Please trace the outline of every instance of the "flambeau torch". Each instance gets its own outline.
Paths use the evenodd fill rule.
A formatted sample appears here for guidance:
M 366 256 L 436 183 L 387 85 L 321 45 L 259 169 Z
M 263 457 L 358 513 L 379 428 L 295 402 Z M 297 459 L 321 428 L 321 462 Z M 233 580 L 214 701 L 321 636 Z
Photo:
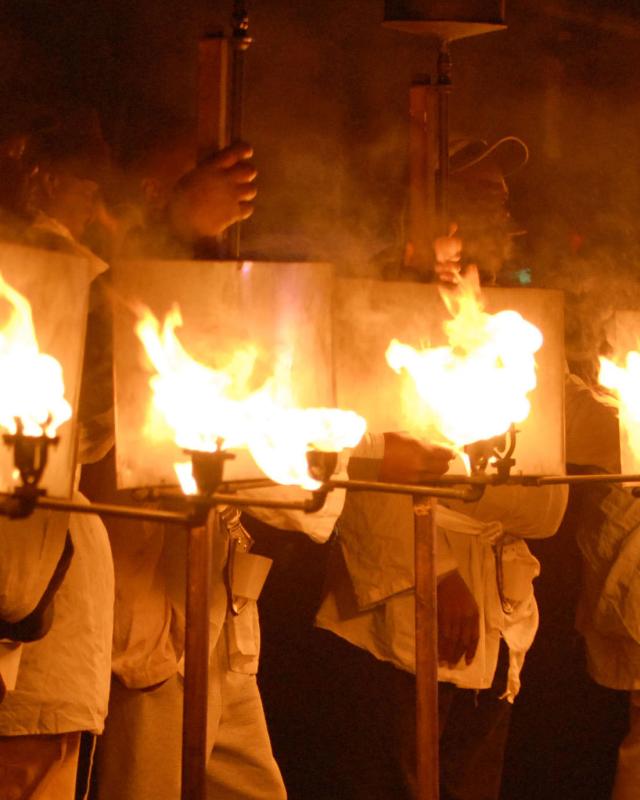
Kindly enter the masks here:
M 234 457 L 229 449 L 246 448 L 266 475 L 278 484 L 299 486 L 313 492 L 311 500 L 296 504 L 284 501 L 253 500 L 255 506 L 297 508 L 309 513 L 321 509 L 328 491 L 324 486 L 336 469 L 339 450 L 356 445 L 364 433 L 365 421 L 355 414 L 334 409 L 299 409 L 293 403 L 290 381 L 291 358 L 285 353 L 278 358 L 273 373 L 258 389 L 250 389 L 258 352 L 257 347 L 247 346 L 236 351 L 221 370 L 196 361 L 182 346 L 175 332 L 183 322 L 178 306 L 174 306 L 161 325 L 149 309 L 140 309 L 136 331 L 155 370 L 149 380 L 154 408 L 174 432 L 175 441 L 190 457 L 190 462 L 174 464 L 184 493 L 198 495 L 204 512 L 201 525 L 190 528 L 187 562 L 185 665 L 185 696 L 183 732 L 182 797 L 186 800 L 203 797 L 205 782 L 209 645 L 209 595 L 213 549 L 226 545 L 219 529 L 222 504 L 251 505 L 250 501 L 215 494 L 223 482 L 224 463 Z
M 15 466 L 23 484 L 13 491 L 18 501 L 9 512 L 10 516 L 25 516 L 31 513 L 37 499 L 44 491 L 38 487 L 47 463 L 49 448 L 58 444 L 57 429 L 71 417 L 71 407 L 65 398 L 62 366 L 55 358 L 40 351 L 36 337 L 29 300 L 8 284 L 0 274 L 0 298 L 7 302 L 10 310 L 8 320 L 0 329 L 0 383 L 2 387 L 0 398 L 0 428 L 5 430 L 2 440 L 13 448 Z

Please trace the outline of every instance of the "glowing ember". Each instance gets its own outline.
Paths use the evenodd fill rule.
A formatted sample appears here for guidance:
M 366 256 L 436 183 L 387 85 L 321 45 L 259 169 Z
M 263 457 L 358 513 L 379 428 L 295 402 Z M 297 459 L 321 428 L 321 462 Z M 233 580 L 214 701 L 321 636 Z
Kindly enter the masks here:
M 306 455 L 308 449 L 335 452 L 355 446 L 364 434 L 366 422 L 355 413 L 333 409 L 296 409 L 291 377 L 291 354 L 281 354 L 277 360 L 273 372 L 258 389 L 253 389 L 258 349 L 252 346 L 236 351 L 223 369 L 215 369 L 198 362 L 186 352 L 175 334 L 182 322 L 180 311 L 175 305 L 167 316 L 162 327 L 150 310 L 142 309 L 136 331 L 156 371 L 150 379 L 154 405 L 174 432 L 175 442 L 184 449 L 211 451 L 221 448 L 230 449 L 247 448 L 262 471 L 277 483 L 314 489 L 321 485 L 309 476 Z M 175 467 L 185 493 L 193 493 L 192 477 L 183 464 Z
M 397 373 L 404 369 L 413 381 L 404 381 L 403 402 L 407 411 L 421 432 L 441 436 L 456 448 L 505 433 L 513 423 L 520 423 L 529 415 L 530 403 L 526 395 L 536 387 L 536 368 L 534 355 L 542 345 L 542 336 L 539 330 L 516 312 L 510 310 L 489 314 L 483 311 L 477 273 L 462 279 L 454 294 L 440 292 L 452 318 L 443 325 L 449 342 L 447 346 L 419 350 L 393 339 L 386 352 L 387 362 Z
M 600 357 L 600 364 L 599 381 L 601 385 L 614 391 L 618 399 L 619 412 L 621 426 L 626 433 L 629 446 L 635 458 L 640 458 L 640 353 L 635 351 L 629 351 L 624 360 L 624 367 L 604 357 Z
M 24 434 L 31 436 L 55 436 L 57 428 L 71 417 L 71 407 L 64 397 L 64 385 L 62 367 L 56 359 L 39 351 L 34 329 L 30 305 L 27 299 L 9 285 L 0 274 L 0 302 L 5 301 L 11 306 L 8 321 L 0 329 L 0 384 L 2 388 L 0 395 L 0 426 L 12 434 L 16 432 L 16 417 L 22 421 Z

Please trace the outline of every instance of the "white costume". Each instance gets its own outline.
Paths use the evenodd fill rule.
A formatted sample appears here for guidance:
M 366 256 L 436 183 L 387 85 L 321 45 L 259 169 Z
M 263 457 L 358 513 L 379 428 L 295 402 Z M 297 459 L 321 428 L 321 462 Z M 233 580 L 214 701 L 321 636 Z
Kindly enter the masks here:
M 588 672 L 597 683 L 608 688 L 630 692 L 630 729 L 619 750 L 617 770 L 612 800 L 637 800 L 640 784 L 640 500 L 634 498 L 629 490 L 614 485 L 600 504 L 599 509 L 604 514 L 604 522 L 600 525 L 586 523 L 578 528 L 577 539 L 583 558 L 583 578 L 577 613 L 576 626 L 585 639 Z M 612 473 L 619 472 L 619 441 L 617 413 L 611 401 L 596 394 L 574 375 L 567 378 L 567 461 L 573 464 L 595 466 Z
M 52 627 L 42 640 L 24 645 L 16 686 L 0 705 L 0 736 L 13 736 L 29 734 L 52 734 L 73 731 L 102 732 L 108 699 L 112 620 L 113 574 L 106 530 L 97 516 L 55 513 L 55 526 L 64 539 L 68 524 L 74 551 L 67 573 L 54 599 L 54 617 Z M 43 523 L 35 516 L 20 525 Z M 83 500 L 78 493 L 73 500 Z M 24 576 L 32 571 L 25 569 Z
M 112 694 L 107 725 L 97 751 L 97 800 L 132 800 L 150 796 L 157 800 L 176 800 L 180 795 L 180 771 L 183 683 L 184 612 L 186 537 L 180 528 L 119 520 L 109 526 L 116 570 L 116 592 Z M 223 524 L 214 545 L 210 605 L 210 656 L 209 671 L 207 793 L 217 800 L 282 800 L 287 794 L 272 752 L 256 679 L 260 644 L 260 634 L 256 601 L 263 582 L 257 581 L 248 592 L 236 594 L 242 608 L 238 615 L 230 613 L 226 574 L 231 532 Z M 289 511 L 252 509 L 251 513 L 274 526 L 302 531 L 319 542 L 328 539 L 342 507 L 344 492 L 331 492 L 323 509 L 315 515 Z M 286 487 L 276 487 L 273 497 L 300 500 L 309 494 Z M 265 558 L 245 552 L 242 557 L 266 577 Z
M 105 527 L 96 515 L 58 513 L 45 516 L 64 543 L 68 529 L 74 550 L 66 574 L 54 597 L 52 627 L 42 639 L 23 645 L 19 670 L 14 688 L 0 705 L 0 783 L 10 796 L 35 796 L 60 800 L 74 797 L 81 732 L 101 733 L 108 706 L 113 617 L 114 578 L 110 547 Z M 86 259 L 94 279 L 108 266 L 76 241 L 68 229 L 53 218 L 41 213 L 25 233 L 26 242 L 64 251 Z M 30 531 L 41 530 L 43 515 L 37 512 L 22 523 L 6 523 L 19 535 L 21 526 Z M 83 430 L 85 452 L 100 445 Z M 36 558 L 31 569 L 25 567 L 20 577 L 29 585 L 25 575 L 35 574 Z M 73 498 L 75 502 L 87 502 L 77 491 Z M 10 589 L 12 574 L 2 575 Z
M 66 516 L 36 510 L 32 517 L 22 520 L 12 520 L 0 517 L 0 549 L 2 553 L 0 560 L 0 619 L 9 623 L 16 623 L 32 612 L 40 601 L 53 575 L 63 551 L 67 531 Z M 0 642 L 0 675 L 7 690 L 14 690 L 23 644 L 5 640 Z
M 561 521 L 568 500 L 566 487 L 529 488 L 506 486 L 487 488 L 483 497 L 475 503 L 438 506 L 437 574 L 441 576 L 457 568 L 479 607 L 480 637 L 475 657 L 468 666 L 462 662 L 454 668 L 439 667 L 439 680 L 453 683 L 461 688 L 484 689 L 491 685 L 496 667 L 500 637 L 504 638 L 510 650 L 509 676 L 504 695 L 512 701 L 519 689 L 519 671 L 537 630 L 538 616 L 532 583 L 540 567 L 522 539 L 553 536 Z M 413 498 L 385 494 L 349 492 L 339 524 L 339 542 L 346 569 L 339 568 L 328 578 L 328 592 L 316 618 L 318 625 L 408 672 L 415 672 L 414 549 Z M 501 546 L 504 598 L 509 604 L 509 613 L 504 612 L 498 589 L 495 546 Z M 383 455 L 379 440 L 369 439 L 370 447 L 360 446 L 355 454 L 364 459 L 380 459 Z

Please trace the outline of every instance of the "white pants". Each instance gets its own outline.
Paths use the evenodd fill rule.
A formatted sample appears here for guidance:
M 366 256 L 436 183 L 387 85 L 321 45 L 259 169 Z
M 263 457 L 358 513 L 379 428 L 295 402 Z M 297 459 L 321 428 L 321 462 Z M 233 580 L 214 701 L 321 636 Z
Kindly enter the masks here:
M 640 796 L 640 691 L 635 691 L 630 693 L 630 715 L 629 732 L 620 746 L 618 756 L 618 763 L 613 793 L 612 800 L 637 800 Z
M 176 675 L 156 688 L 145 690 L 128 689 L 114 679 L 105 732 L 99 740 L 96 756 L 97 800 L 179 800 L 180 792 L 183 680 Z M 280 772 L 273 757 L 255 675 L 230 671 L 226 637 L 224 629 L 211 659 L 209 675 L 208 739 L 212 743 L 207 768 L 207 796 L 216 800 L 286 800 L 286 793 Z

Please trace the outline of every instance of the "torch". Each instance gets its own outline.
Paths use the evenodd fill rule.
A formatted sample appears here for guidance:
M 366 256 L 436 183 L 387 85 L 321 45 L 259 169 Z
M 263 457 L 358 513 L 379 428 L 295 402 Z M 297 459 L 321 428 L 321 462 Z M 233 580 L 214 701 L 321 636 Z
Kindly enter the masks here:
M 437 798 L 437 724 L 431 728 L 431 739 L 422 738 L 425 726 L 434 722 L 433 696 L 430 692 L 437 682 L 435 627 L 435 584 L 433 576 L 434 544 L 434 514 L 431 500 L 424 506 L 423 499 L 437 497 L 474 501 L 484 485 L 496 482 L 492 475 L 445 476 L 428 487 L 333 479 L 340 449 L 354 445 L 363 434 L 363 424 L 352 413 L 330 408 L 311 408 L 293 403 L 281 404 L 286 387 L 268 380 L 251 395 L 238 391 L 254 366 L 255 348 L 229 361 L 235 365 L 236 376 L 234 380 L 205 364 L 197 363 L 174 336 L 178 321 L 175 316 L 163 335 L 160 326 L 151 322 L 151 359 L 158 375 L 176 372 L 178 390 L 188 401 L 186 414 L 182 411 L 178 416 L 178 424 L 196 422 L 194 440 L 172 439 L 173 450 L 181 448 L 191 451 L 190 476 L 195 483 L 194 498 L 183 503 L 188 513 L 99 505 L 87 506 L 37 494 L 33 503 L 39 507 L 88 513 L 108 514 L 178 524 L 190 530 L 188 593 L 187 660 L 182 797 L 186 800 L 200 800 L 205 794 L 207 665 L 209 658 L 208 629 L 208 582 L 210 578 L 209 559 L 223 505 L 290 509 L 310 513 L 319 509 L 330 491 L 334 489 L 387 492 L 414 496 L 416 516 L 416 576 L 417 642 L 426 643 L 417 660 L 418 689 L 425 691 L 426 701 L 421 700 L 417 710 L 418 726 L 420 797 Z M 288 271 L 287 265 L 254 267 L 246 272 L 237 271 L 236 265 L 221 265 L 212 284 L 205 282 L 214 278 L 199 263 L 180 264 L 182 281 L 174 282 L 175 271 L 164 264 L 147 265 L 148 272 L 132 268 L 137 281 L 144 281 L 144 289 L 123 291 L 123 296 L 136 298 L 159 290 L 159 277 L 171 275 L 169 289 L 172 296 L 184 290 L 185 283 L 198 287 L 193 309 L 201 329 L 214 320 L 213 332 L 206 330 L 215 352 L 219 349 L 226 330 L 217 325 L 221 319 L 229 329 L 234 318 L 245 336 L 226 329 L 229 343 L 247 337 L 247 321 L 261 323 L 256 329 L 266 338 L 266 332 L 276 328 L 282 339 L 288 331 L 298 348 L 304 346 L 304 331 L 314 333 L 301 362 L 313 377 L 314 397 L 321 395 L 318 373 L 323 372 L 328 347 L 317 341 L 323 324 L 330 315 L 317 298 L 335 297 L 337 292 L 323 292 L 317 265 L 309 268 L 309 285 L 305 288 L 301 266 Z M 149 474 L 146 463 L 133 461 L 131 456 L 144 449 L 151 453 L 152 462 L 165 461 L 165 451 L 160 451 L 161 437 L 136 415 L 133 426 L 140 436 L 128 442 L 122 435 L 127 429 L 123 406 L 141 406 L 140 398 L 148 395 L 150 385 L 148 368 L 142 372 L 143 385 L 134 383 L 130 359 L 138 360 L 129 339 L 122 339 L 122 326 L 133 336 L 131 321 L 125 314 L 116 330 L 116 384 L 121 408 L 116 404 L 121 470 L 126 480 L 144 484 Z M 241 441 L 235 440 L 236 446 L 245 445 L 261 465 L 265 464 L 276 482 L 302 485 L 314 494 L 301 502 L 249 497 L 238 491 L 241 481 L 228 482 L 223 469 L 232 464 L 230 443 L 238 430 L 242 433 Z M 12 447 L 19 442 L 20 455 L 15 458 L 23 473 L 23 482 L 34 490 L 38 487 L 50 443 L 44 443 L 44 451 L 38 444 L 24 441 L 33 434 L 27 427 L 26 406 L 22 402 L 6 411 L 8 442 Z M 424 296 L 414 296 L 433 288 L 385 284 L 380 287 L 386 302 L 393 302 L 402 320 L 424 318 Z M 553 476 L 517 475 L 499 479 L 535 486 L 557 483 L 640 481 L 640 475 Z M 384 347 L 379 351 L 371 347 L 371 337 L 352 337 L 345 320 L 344 330 L 351 352 L 368 374 L 375 371 L 374 359 L 384 365 Z M 33 436 L 53 440 L 56 435 L 52 425 L 59 404 L 48 401 L 44 412 L 38 411 Z M 18 365 L 18 374 L 33 371 L 26 368 L 23 349 L 18 358 L 12 358 L 3 327 L 0 331 L 0 375 L 4 366 L 4 357 Z M 306 325 L 293 324 L 283 331 L 283 310 L 291 314 L 295 298 L 304 300 L 300 305 Z M 383 374 L 371 393 L 356 372 L 351 378 L 357 395 L 376 397 L 385 381 Z M 205 420 L 213 420 L 212 430 L 207 431 L 195 414 L 191 400 L 205 398 Z M 173 409 L 172 395 L 163 382 L 152 387 L 160 391 L 162 412 Z M 407 315 L 409 304 L 406 297 L 393 297 L 393 293 L 407 288 L 422 315 Z M 222 402 L 216 414 L 210 400 L 209 387 L 222 389 Z M 219 299 L 225 314 L 212 314 L 211 297 Z M 41 300 L 40 310 L 46 316 L 51 302 L 48 291 Z M 78 305 L 62 302 L 54 306 L 65 309 L 65 314 L 74 313 Z M 51 259 L 62 258 L 67 280 L 72 269 L 66 258 L 54 253 Z M 260 303 L 252 304 L 251 280 L 255 282 Z M 23 395 L 27 399 L 40 399 L 42 392 L 30 390 Z M 26 305 L 18 298 L 10 294 L 14 301 L 11 305 L 24 311 Z M 356 351 L 355 342 L 358 338 L 365 349 L 364 358 Z M 549 314 L 549 294 L 538 299 Z M 525 325 L 525 340 L 534 345 L 536 340 Z M 385 303 L 375 297 L 379 321 Z M 508 352 L 500 352 L 500 365 L 511 361 Z M 194 390 L 184 379 L 194 375 L 198 382 Z M 17 387 L 17 380 L 3 381 L 3 388 Z M 370 313 L 365 313 L 360 319 L 370 329 Z M 232 298 L 237 300 L 240 313 L 232 314 Z M 495 317 L 485 320 L 491 330 L 497 326 Z M 317 324 L 310 325 L 309 320 L 314 309 L 317 313 Z M 273 466 L 270 459 L 274 454 L 285 455 Z M 388 340 L 384 326 L 375 326 L 378 333 Z M 82 355 L 74 350 L 78 374 Z M 487 370 L 482 367 L 482 386 L 487 385 Z M 79 338 L 75 333 L 78 323 L 71 338 L 75 348 Z M 387 407 L 398 409 L 396 397 Z M 338 385 L 343 374 L 339 369 L 335 377 Z M 506 320 L 514 322 L 513 312 L 508 312 Z M 286 444 L 295 444 L 292 457 Z M 358 315 L 347 314 L 353 325 Z M 225 291 L 204 291 L 204 286 Z M 241 424 L 234 427 L 234 412 Z M 442 380 L 433 380 L 432 385 L 441 386 Z M 4 401 L 10 392 L 4 391 L 0 400 Z M 557 323 L 560 315 L 552 312 L 552 317 Z M 510 458 L 510 444 L 503 457 Z M 473 442 L 483 437 L 476 436 L 465 441 Z M 507 342 L 518 338 L 509 333 Z M 526 294 L 530 301 L 536 289 Z M 472 314 L 475 320 L 480 312 L 476 309 Z M 60 448 L 69 437 L 63 435 Z M 327 279 L 327 288 L 336 289 Z M 158 343 L 168 345 L 158 351 Z M 481 344 L 490 341 L 481 336 Z M 464 422 L 464 414 L 455 416 Z M 47 262 L 47 275 L 52 271 Z M 0 505 L 0 514 L 7 510 Z M 461 483 L 462 489 L 452 488 Z
M 452 62 L 449 45 L 452 41 L 505 29 L 505 0 L 385 0 L 384 26 L 391 29 L 422 36 L 437 43 L 438 51 L 435 79 L 430 76 L 415 78 L 410 89 L 410 127 L 409 150 L 410 167 L 408 240 L 405 262 L 407 268 L 424 273 L 429 272 L 432 264 L 432 244 L 437 235 L 446 235 L 448 222 L 448 205 L 447 201 L 449 134 L 449 96 L 452 89 Z
M 182 334 L 183 320 L 180 309 L 175 303 L 162 323 L 148 307 L 139 307 L 135 328 L 140 354 L 148 364 L 143 374 L 149 402 L 142 428 L 152 442 L 167 436 L 190 460 L 173 462 L 176 473 L 194 511 L 187 541 L 185 663 L 183 727 L 182 800 L 203 798 L 207 752 L 207 701 L 209 658 L 209 604 L 213 564 L 226 564 L 224 579 L 233 610 L 232 582 L 236 546 L 231 534 L 228 541 L 221 524 L 230 530 L 224 516 L 239 507 L 280 509 L 310 514 L 321 509 L 330 490 L 326 485 L 337 467 L 339 450 L 356 445 L 364 433 L 365 421 L 357 415 L 332 408 L 302 408 L 296 403 L 292 367 L 298 362 L 284 345 L 266 356 L 257 343 L 238 344 L 222 358 L 217 350 L 222 347 L 222 335 L 208 347 L 209 360 L 190 353 L 189 337 Z M 277 484 L 309 490 L 312 496 L 295 499 L 243 495 L 225 481 L 224 468 L 235 463 L 237 450 L 249 453 L 267 485 Z M 119 379 L 119 357 L 116 353 L 116 392 L 130 387 Z M 247 281 L 236 275 L 235 265 L 231 270 L 235 280 Z M 123 412 L 117 408 L 117 421 Z
M 245 1 L 234 0 L 232 15 L 232 28 L 230 37 L 220 33 L 210 34 L 201 38 L 198 45 L 197 138 L 199 160 L 208 157 L 213 152 L 241 140 L 242 134 L 244 90 L 244 55 L 253 41 L 249 33 L 249 16 Z M 208 247 L 206 243 L 200 248 L 201 255 L 219 258 L 238 259 L 240 255 L 240 222 L 221 234 Z
M 72 434 L 61 443 L 57 433 L 63 424 L 66 432 L 73 429 L 72 417 L 79 390 L 84 336 L 76 333 L 84 329 L 88 304 L 88 289 L 91 276 L 87 263 L 71 256 L 35 250 L 16 245 L 1 244 L 0 251 L 0 382 L 2 389 L 0 400 L 0 431 L 8 448 L 0 457 L 0 489 L 16 488 L 13 497 L 13 515 L 27 515 L 42 492 L 42 482 L 46 477 L 46 488 L 54 494 L 70 496 L 72 486 L 75 456 Z M 60 308 L 59 316 L 52 312 Z

